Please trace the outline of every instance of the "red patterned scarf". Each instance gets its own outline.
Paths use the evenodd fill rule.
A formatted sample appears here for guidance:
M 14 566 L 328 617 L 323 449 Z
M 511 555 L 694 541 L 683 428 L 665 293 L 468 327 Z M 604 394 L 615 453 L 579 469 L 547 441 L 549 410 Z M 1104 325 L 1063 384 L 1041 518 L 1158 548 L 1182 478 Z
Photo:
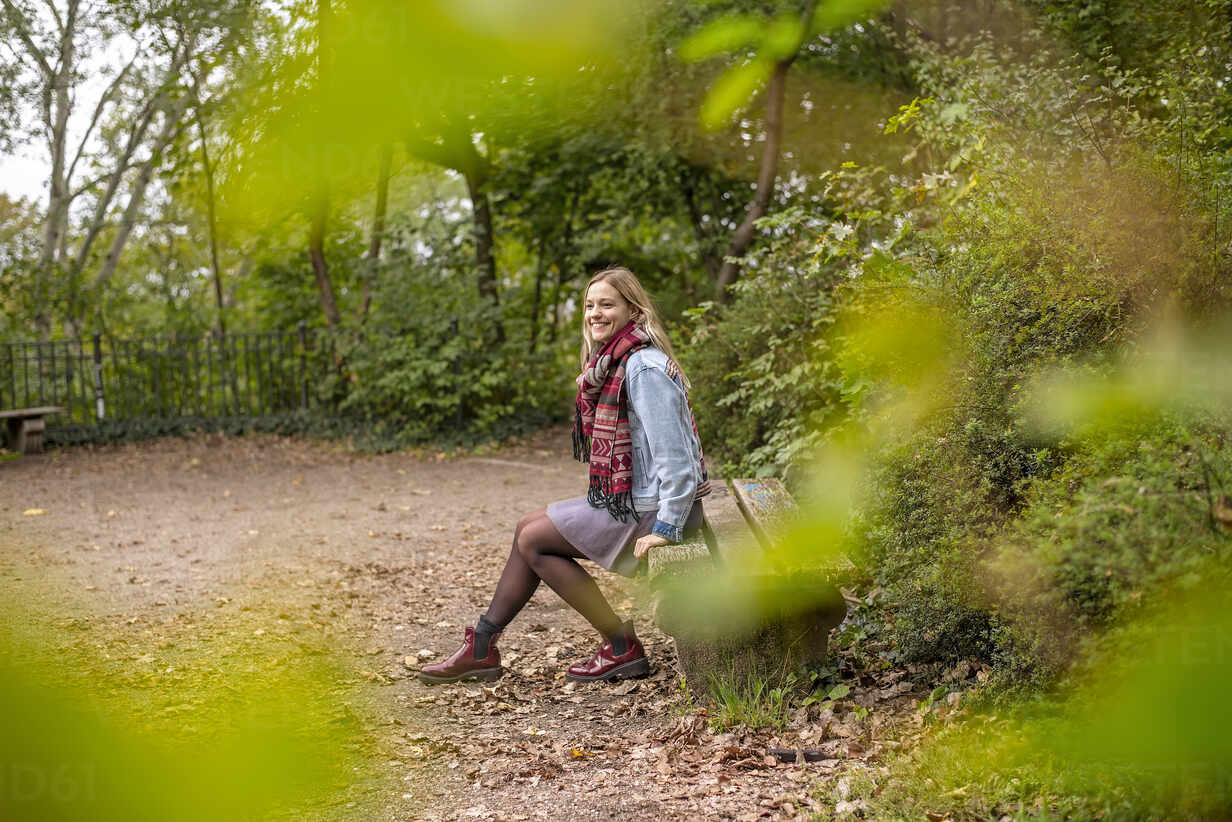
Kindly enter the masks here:
M 577 379 L 576 417 L 573 432 L 574 458 L 590 464 L 587 500 L 595 508 L 606 508 L 618 521 L 627 522 L 630 515 L 637 519 L 632 503 L 632 440 L 629 429 L 627 392 L 623 390 L 626 363 L 631 354 L 652 344 L 647 332 L 631 321 L 603 345 Z M 703 462 L 703 480 L 698 496 L 710 491 Z
M 577 379 L 578 389 L 573 437 L 575 458 L 590 463 L 588 501 L 592 506 L 606 508 L 618 521 L 627 522 L 630 515 L 635 515 L 632 503 L 632 441 L 629 429 L 627 392 L 623 390 L 626 362 L 633 352 L 651 345 L 650 335 L 631 321 L 611 337 L 597 352 Z

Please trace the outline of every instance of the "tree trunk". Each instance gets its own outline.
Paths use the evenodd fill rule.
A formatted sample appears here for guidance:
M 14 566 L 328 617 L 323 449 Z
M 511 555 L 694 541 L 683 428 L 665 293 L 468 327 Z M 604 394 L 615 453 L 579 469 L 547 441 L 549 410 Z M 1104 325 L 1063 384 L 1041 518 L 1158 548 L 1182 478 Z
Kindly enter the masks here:
M 694 233 L 699 245 L 703 261 L 712 283 L 717 283 L 722 265 L 722 261 L 715 250 L 715 239 L 712 231 L 707 231 L 703 222 L 701 212 L 697 205 L 695 188 L 688 169 L 683 169 L 681 173 L 681 188 L 689 215 L 694 228 Z M 715 222 L 719 225 L 719 217 L 717 211 L 714 216 Z
M 476 263 L 479 275 L 478 280 L 478 289 L 481 296 L 499 305 L 495 261 L 492 222 L 489 200 L 483 188 L 484 181 L 483 176 L 472 168 L 466 168 L 463 172 L 472 206 L 474 224 L 473 228 L 474 232 Z
M 488 300 L 499 309 L 500 301 L 497 283 L 492 221 L 490 206 L 486 192 L 483 187 L 486 175 L 479 171 L 475 164 L 468 162 L 463 170 L 473 211 L 476 264 L 478 272 L 478 290 L 481 298 Z M 498 315 L 495 321 L 494 332 L 495 338 L 498 343 L 505 341 L 505 333 L 503 325 Z
M 39 289 L 41 293 L 34 318 L 36 333 L 40 339 L 49 339 L 51 332 L 50 295 L 46 285 L 50 278 L 58 276 L 57 265 L 61 260 L 60 251 L 63 247 L 67 230 L 70 194 L 66 170 L 66 148 L 72 100 L 71 80 L 74 73 L 76 55 L 74 41 L 79 0 L 70 0 L 60 38 L 57 62 L 54 71 L 28 35 L 25 41 L 48 81 L 43 97 L 43 118 L 46 126 L 51 165 L 48 193 L 48 207 L 44 225 L 39 260 Z M 6 3 L 10 14 L 17 15 L 16 10 Z
M 545 270 L 545 237 L 541 234 L 538 238 L 538 251 L 532 305 L 530 313 L 530 326 L 529 349 L 531 354 L 535 353 L 537 346 L 537 341 L 539 329 L 542 299 L 542 283 Z
M 379 259 L 386 221 L 388 192 L 392 158 L 392 144 L 387 143 L 383 148 L 381 156 L 377 183 L 375 212 L 372 233 L 366 257 L 366 275 L 363 285 L 361 302 L 357 317 L 359 323 L 363 324 L 369 311 L 372 295 L 372 282 Z
M 71 110 L 71 79 L 74 73 L 76 20 L 79 6 L 78 0 L 70 0 L 63 29 L 61 33 L 58 61 L 44 99 L 44 117 L 47 124 L 52 167 L 49 189 L 48 211 L 44 228 L 43 241 L 40 257 L 40 265 L 47 274 L 57 258 L 63 235 L 67 228 L 69 191 L 65 165 L 68 123 Z
M 556 259 L 558 272 L 552 295 L 552 322 L 550 328 L 549 341 L 553 343 L 557 340 L 560 319 L 560 296 L 564 285 L 567 281 L 569 268 L 568 257 L 572 249 L 575 216 L 580 200 L 582 187 L 580 185 L 573 190 L 570 206 L 563 233 L 562 242 Z
M 783 113 L 786 79 L 794 57 L 778 62 L 771 77 L 766 94 L 766 139 L 757 184 L 756 194 L 743 221 L 737 229 L 725 254 L 726 258 L 739 258 L 746 252 L 753 239 L 756 221 L 765 215 L 772 195 L 777 174 L 777 164 L 782 139 Z M 726 259 L 719 270 L 716 286 L 716 301 L 727 302 L 728 290 L 739 276 L 739 265 Z
M 341 320 L 324 252 L 324 237 L 329 208 L 329 200 L 328 189 L 322 183 L 315 198 L 309 236 L 309 254 L 319 293 L 320 303 L 329 328 L 336 328 Z
M 320 304 L 329 329 L 337 328 L 341 320 L 324 250 L 325 236 L 330 204 L 329 191 L 324 160 L 318 156 L 314 172 L 316 179 L 315 192 L 310 206 L 308 252 L 318 290 Z M 317 13 L 316 92 L 323 108 L 326 87 L 332 79 L 332 6 L 330 0 L 317 0 Z
M 318 290 L 320 304 L 328 326 L 332 329 L 340 325 L 341 320 L 324 250 L 324 242 L 330 205 L 329 187 L 324 160 L 318 155 L 317 164 L 313 171 L 316 178 L 316 188 L 311 205 L 308 251 Z M 316 92 L 319 98 L 320 108 L 317 112 L 318 118 L 325 107 L 326 91 L 333 81 L 332 22 L 332 6 L 330 0 L 317 0 L 317 19 Z
M 466 183 L 472 208 L 476 266 L 478 275 L 477 286 L 480 297 L 499 307 L 500 303 L 496 266 L 494 256 L 494 235 L 490 204 L 485 190 L 488 174 L 488 161 L 476 150 L 470 128 L 448 123 L 442 123 L 440 143 L 415 135 L 407 138 L 407 150 L 415 156 L 435 164 L 461 173 Z M 503 342 L 506 337 L 499 313 L 495 321 L 494 336 L 498 342 Z
M 195 111 L 201 146 L 200 152 L 206 182 L 208 234 L 211 266 L 216 304 L 218 332 L 225 338 L 226 328 L 221 268 L 219 263 L 214 178 L 214 171 L 208 151 L 207 135 L 199 104 Z

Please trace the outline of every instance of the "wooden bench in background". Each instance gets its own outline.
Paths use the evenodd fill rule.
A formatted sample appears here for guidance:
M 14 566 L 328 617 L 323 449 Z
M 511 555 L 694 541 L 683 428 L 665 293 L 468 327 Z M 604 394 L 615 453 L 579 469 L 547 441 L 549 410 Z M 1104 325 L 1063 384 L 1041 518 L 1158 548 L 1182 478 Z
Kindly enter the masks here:
M 682 674 L 691 690 L 701 695 L 715 679 L 742 685 L 754 680 L 782 683 L 793 673 L 805 685 L 804 668 L 825 661 L 829 632 L 843 620 L 847 605 L 838 587 L 855 567 L 844 556 L 819 558 L 806 569 L 791 570 L 778 552 L 778 541 L 798 509 L 793 499 L 778 479 L 737 479 L 713 482 L 714 490 L 704 501 L 708 528 L 703 530 L 704 539 L 654 549 L 649 556 L 649 580 L 657 625 L 674 639 Z
M 42 450 L 43 434 L 45 427 L 44 417 L 51 414 L 65 412 L 63 407 L 38 407 L 0 411 L 0 420 L 4 420 L 6 433 L 6 448 L 24 454 L 37 453 Z

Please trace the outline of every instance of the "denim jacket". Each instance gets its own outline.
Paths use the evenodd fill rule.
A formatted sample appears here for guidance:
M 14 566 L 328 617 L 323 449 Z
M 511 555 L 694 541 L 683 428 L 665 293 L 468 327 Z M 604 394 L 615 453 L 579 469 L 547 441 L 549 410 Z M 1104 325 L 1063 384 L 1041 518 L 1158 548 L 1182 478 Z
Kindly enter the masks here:
M 639 512 L 657 512 L 653 532 L 677 543 L 683 539 L 683 529 L 702 479 L 701 448 L 694 431 L 682 377 L 672 369 L 673 376 L 669 376 L 669 360 L 665 353 L 655 347 L 646 347 L 631 354 L 626 363 L 625 386 L 629 404 L 628 418 L 633 452 L 633 508 Z

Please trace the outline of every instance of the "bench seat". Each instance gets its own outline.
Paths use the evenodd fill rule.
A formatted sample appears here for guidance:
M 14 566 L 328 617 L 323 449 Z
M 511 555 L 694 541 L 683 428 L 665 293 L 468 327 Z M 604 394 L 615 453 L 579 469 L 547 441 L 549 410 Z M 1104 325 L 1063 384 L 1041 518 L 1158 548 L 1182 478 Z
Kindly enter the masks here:
M 43 434 L 45 427 L 44 416 L 65 412 L 63 407 L 48 407 L 5 410 L 0 412 L 0 420 L 4 420 L 6 433 L 6 448 L 24 454 L 38 453 L 42 450 Z

